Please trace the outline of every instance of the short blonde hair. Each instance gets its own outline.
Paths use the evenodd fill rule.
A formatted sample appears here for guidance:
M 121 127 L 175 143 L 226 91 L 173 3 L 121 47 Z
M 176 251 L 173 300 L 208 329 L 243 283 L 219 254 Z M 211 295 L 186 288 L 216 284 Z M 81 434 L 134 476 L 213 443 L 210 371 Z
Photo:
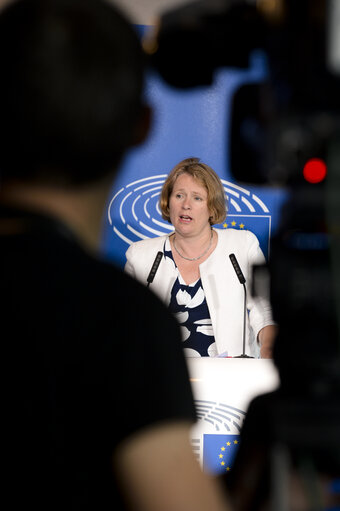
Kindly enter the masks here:
M 211 215 L 209 220 L 211 225 L 222 223 L 225 219 L 227 214 L 227 208 L 225 192 L 220 179 L 214 170 L 204 163 L 201 163 L 199 158 L 193 157 L 182 160 L 174 167 L 168 176 L 162 188 L 160 200 L 160 206 L 163 219 L 171 223 L 170 218 L 169 204 L 170 198 L 176 179 L 181 175 L 185 173 L 196 179 L 204 186 L 207 191 L 207 204 Z

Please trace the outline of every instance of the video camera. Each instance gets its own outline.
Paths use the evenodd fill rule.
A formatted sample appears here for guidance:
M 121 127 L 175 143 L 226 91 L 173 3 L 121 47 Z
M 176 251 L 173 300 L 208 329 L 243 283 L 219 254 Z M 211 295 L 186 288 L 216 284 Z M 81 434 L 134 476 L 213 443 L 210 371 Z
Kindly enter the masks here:
M 144 45 L 152 66 L 169 85 L 183 89 L 212 84 L 217 68 L 248 68 L 252 51 L 263 50 L 268 66 L 268 77 L 260 83 L 243 85 L 235 93 L 231 108 L 230 162 L 231 172 L 236 181 L 250 184 L 285 187 L 289 196 L 282 209 L 280 227 L 271 244 L 271 257 L 268 265 L 270 276 L 273 313 L 280 329 L 274 348 L 274 361 L 279 371 L 286 406 L 295 413 L 280 415 L 281 425 L 273 418 L 270 427 L 278 433 L 272 442 L 284 442 L 295 455 L 297 443 L 311 456 L 317 468 L 324 472 L 327 451 L 332 462 L 330 470 L 340 475 L 340 446 L 333 431 L 340 431 L 340 128 L 340 0 L 204 0 L 191 3 L 166 13 L 160 19 L 154 31 L 146 36 Z M 305 411 L 309 418 L 311 406 L 315 406 L 315 413 L 321 412 L 314 431 L 327 439 L 322 457 L 305 438 Z M 257 277 L 265 268 L 254 268 L 255 294 Z M 307 404 L 300 406 L 300 416 L 296 407 L 297 402 Z M 324 406 L 326 399 L 328 408 L 326 414 Z
M 151 64 L 168 84 L 183 89 L 212 84 L 215 70 L 222 67 L 248 68 L 249 58 L 253 50 L 262 49 L 266 55 L 269 71 L 267 80 L 263 83 L 243 85 L 235 94 L 232 110 L 231 156 L 231 171 L 238 181 L 257 184 L 294 184 L 303 165 L 311 157 L 324 158 L 329 140 L 339 127 L 340 101 L 340 43 L 338 34 L 340 30 L 338 1 L 320 0 L 203 0 L 188 4 L 164 14 L 155 28 L 144 40 L 144 45 L 150 57 Z

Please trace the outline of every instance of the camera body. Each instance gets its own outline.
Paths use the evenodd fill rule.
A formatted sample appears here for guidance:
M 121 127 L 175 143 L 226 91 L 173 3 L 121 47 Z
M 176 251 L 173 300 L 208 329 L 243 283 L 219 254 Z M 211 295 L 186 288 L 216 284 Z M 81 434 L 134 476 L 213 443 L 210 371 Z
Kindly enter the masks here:
M 340 31 L 340 26 L 330 24 L 339 20 L 339 13 L 334 12 L 338 3 L 331 0 L 255 0 L 200 0 L 163 14 L 155 32 L 145 39 L 145 47 L 149 53 L 150 62 L 166 82 L 175 87 L 184 89 L 212 84 L 216 69 L 223 67 L 244 69 L 248 67 L 251 53 L 255 50 L 262 50 L 268 63 L 268 77 L 264 83 L 246 85 L 237 91 L 234 98 L 231 115 L 231 171 L 237 181 L 256 184 L 287 185 L 296 184 L 304 162 L 313 157 L 323 158 L 327 156 L 328 141 L 335 135 L 340 126 L 340 64 L 331 64 L 331 55 L 335 54 L 336 40 L 331 46 L 330 26 L 335 35 Z

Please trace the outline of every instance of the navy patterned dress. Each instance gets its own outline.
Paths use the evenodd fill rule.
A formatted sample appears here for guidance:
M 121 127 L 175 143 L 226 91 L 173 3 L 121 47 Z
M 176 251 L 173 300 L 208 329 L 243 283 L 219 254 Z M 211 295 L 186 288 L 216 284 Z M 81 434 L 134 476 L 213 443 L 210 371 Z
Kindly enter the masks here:
M 181 327 L 184 352 L 186 357 L 199 357 L 206 356 L 213 357 L 217 355 L 215 340 L 209 310 L 208 308 L 202 283 L 200 278 L 194 283 L 187 285 L 182 278 L 173 258 L 169 239 L 167 239 L 164 245 L 164 256 L 170 259 L 173 263 L 178 273 L 178 276 L 171 291 L 171 297 L 169 307 L 170 311 L 174 314 Z

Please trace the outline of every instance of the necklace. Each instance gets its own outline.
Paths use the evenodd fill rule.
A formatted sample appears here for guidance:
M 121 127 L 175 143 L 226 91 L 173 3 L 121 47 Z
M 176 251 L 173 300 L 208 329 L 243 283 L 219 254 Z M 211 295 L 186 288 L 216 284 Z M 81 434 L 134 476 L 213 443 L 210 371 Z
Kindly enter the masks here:
M 207 248 L 202 254 L 197 257 L 191 258 L 185 257 L 185 256 L 181 254 L 176 246 L 175 239 L 175 237 L 174 236 L 173 243 L 174 247 L 178 255 L 184 259 L 190 261 L 195 261 L 200 259 L 208 252 L 211 247 L 213 238 L 213 231 L 211 228 L 211 235 L 209 244 Z

